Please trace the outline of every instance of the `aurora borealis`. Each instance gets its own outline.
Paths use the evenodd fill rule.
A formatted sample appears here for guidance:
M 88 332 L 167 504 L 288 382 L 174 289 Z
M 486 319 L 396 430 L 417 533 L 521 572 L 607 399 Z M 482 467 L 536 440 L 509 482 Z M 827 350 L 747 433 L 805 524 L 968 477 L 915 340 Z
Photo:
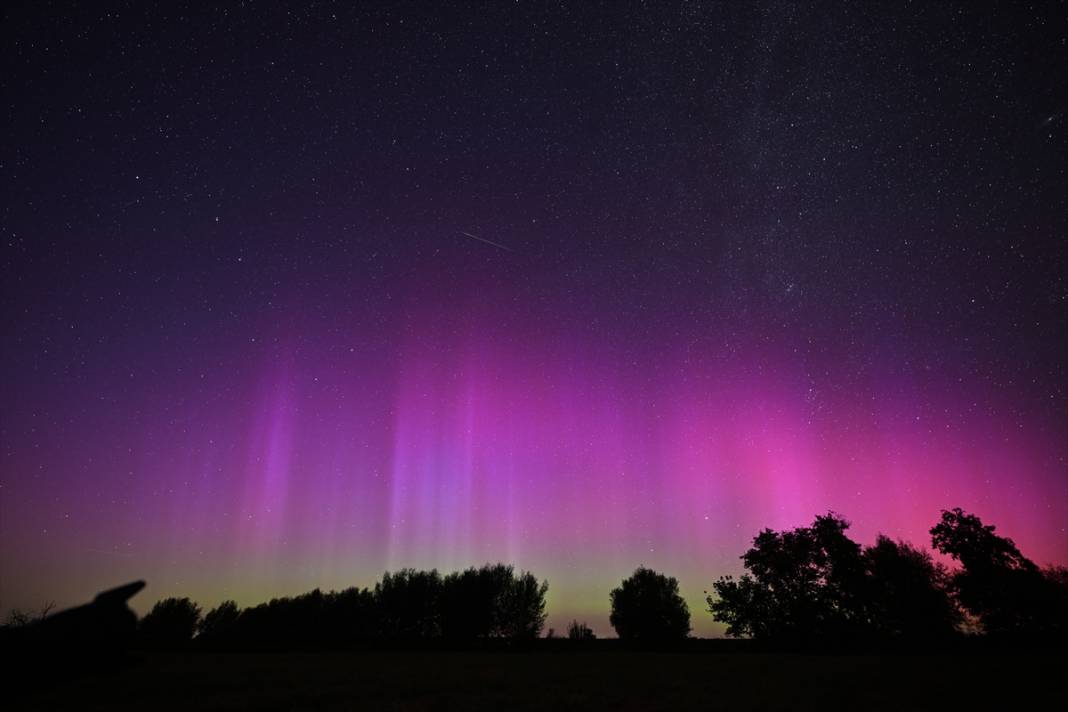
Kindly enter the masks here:
M 1063 9 L 939 7 L 682 6 L 491 4 L 444 10 L 403 3 L 366 10 L 316 3 L 292 8 L 24 8 L 4 11 L 7 129 L 2 151 L 4 328 L 0 470 L 0 609 L 75 603 L 124 580 L 147 579 L 139 608 L 170 594 L 247 604 L 307 590 L 372 584 L 384 570 L 410 566 L 448 570 L 500 559 L 549 579 L 549 626 L 580 618 L 607 634 L 608 591 L 641 563 L 678 577 L 698 635 L 719 633 L 701 602 L 715 576 L 740 572 L 739 556 L 759 529 L 800 526 L 829 509 L 846 515 L 865 544 L 879 532 L 924 544 L 941 508 L 960 506 L 995 524 L 1037 563 L 1068 564 L 1068 398 L 1065 102 Z

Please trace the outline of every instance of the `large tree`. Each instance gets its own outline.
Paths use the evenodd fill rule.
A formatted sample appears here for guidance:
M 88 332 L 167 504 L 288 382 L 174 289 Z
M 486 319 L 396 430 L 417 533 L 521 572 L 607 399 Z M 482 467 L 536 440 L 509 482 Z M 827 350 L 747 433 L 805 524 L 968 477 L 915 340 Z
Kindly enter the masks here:
M 712 584 L 716 595 L 707 597 L 709 609 L 717 621 L 726 623 L 728 635 L 780 639 L 805 640 L 855 634 L 866 626 L 866 613 L 864 603 L 865 563 L 861 548 L 845 534 L 850 524 L 837 514 L 817 516 L 812 526 L 779 532 L 767 528 L 755 537 L 753 545 L 742 557 L 747 573 L 739 578 L 724 577 Z
M 620 639 L 644 641 L 678 640 L 687 637 L 690 631 L 690 616 L 687 604 L 680 595 L 677 580 L 644 567 L 640 567 L 610 594 L 611 606 L 610 621 Z
M 930 554 L 909 544 L 880 535 L 873 546 L 867 547 L 864 552 L 868 578 L 865 595 L 872 632 L 885 637 L 922 638 L 942 638 L 953 635 L 957 630 L 962 618 L 959 610 L 949 594 L 949 575 L 944 566 L 933 561 Z
M 498 632 L 501 637 L 516 639 L 531 639 L 539 637 L 543 628 L 546 616 L 545 609 L 545 597 L 548 590 L 548 581 L 539 582 L 534 575 L 528 572 L 524 572 L 511 580 L 501 604 L 498 620 Z
M 1068 589 L 1052 569 L 1046 573 L 1020 552 L 1013 540 L 996 534 L 994 525 L 985 525 L 978 516 L 956 509 L 943 511 L 941 521 L 931 529 L 932 541 L 936 549 L 960 562 L 962 568 L 952 575 L 952 585 L 962 605 L 979 620 L 985 633 L 997 635 L 1052 636 L 1067 633 Z

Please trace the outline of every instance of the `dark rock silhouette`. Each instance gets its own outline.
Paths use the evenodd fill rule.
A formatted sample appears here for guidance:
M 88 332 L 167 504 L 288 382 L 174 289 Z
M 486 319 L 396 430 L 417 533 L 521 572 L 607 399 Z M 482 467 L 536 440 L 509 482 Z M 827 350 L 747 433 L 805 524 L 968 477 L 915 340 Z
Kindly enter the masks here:
M 138 581 L 99 593 L 91 603 L 61 611 L 22 625 L 10 625 L 0 628 L 0 653 L 7 662 L 5 672 L 11 682 L 7 689 L 16 696 L 27 693 L 47 681 L 52 683 L 90 673 L 116 668 L 125 664 L 127 651 L 134 642 L 137 626 L 137 617 L 127 604 L 127 600 L 144 588 L 144 581 Z
M 137 627 L 137 617 L 127 604 L 127 600 L 145 587 L 144 581 L 138 581 L 99 593 L 91 603 L 61 611 L 22 626 L 4 628 L 0 638 L 5 646 L 51 649 L 61 646 L 68 649 L 106 654 L 125 650 L 133 640 Z
M 690 633 L 690 615 L 687 605 L 680 595 L 677 580 L 640 566 L 631 576 L 623 581 L 621 586 L 610 592 L 611 608 L 610 621 L 620 639 L 644 642 L 661 642 L 685 639 Z

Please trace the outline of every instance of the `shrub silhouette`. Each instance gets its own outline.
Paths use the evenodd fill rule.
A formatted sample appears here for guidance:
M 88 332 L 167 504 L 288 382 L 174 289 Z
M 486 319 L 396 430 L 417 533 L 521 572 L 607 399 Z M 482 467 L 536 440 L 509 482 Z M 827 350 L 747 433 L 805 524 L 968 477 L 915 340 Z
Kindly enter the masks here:
M 941 521 L 931 529 L 932 542 L 936 549 L 960 562 L 963 568 L 952 575 L 951 584 L 962 606 L 979 620 L 985 633 L 1002 636 L 1055 637 L 1068 632 L 1068 588 L 1065 584 L 1065 577 L 1055 569 L 1042 570 L 1020 552 L 1012 540 L 995 534 L 996 526 L 983 524 L 979 517 L 957 508 L 942 511 Z
M 568 639 L 573 640 L 594 640 L 596 636 L 593 631 L 586 623 L 573 620 L 568 627 Z
M 623 581 L 621 586 L 610 592 L 611 608 L 610 621 L 620 639 L 640 641 L 663 641 L 683 639 L 688 636 L 690 629 L 690 618 L 688 606 L 679 594 L 678 581 L 674 578 L 670 578 L 644 567 L 639 567 L 631 576 Z
M 169 598 L 158 601 L 147 615 L 140 621 L 139 632 L 142 642 L 149 647 L 180 647 L 189 643 L 197 630 L 200 619 L 200 608 L 188 598 Z
M 55 607 L 54 602 L 49 602 L 36 612 L 27 612 L 17 608 L 10 610 L 6 621 L 4 625 L 7 629 L 17 629 L 45 620 Z

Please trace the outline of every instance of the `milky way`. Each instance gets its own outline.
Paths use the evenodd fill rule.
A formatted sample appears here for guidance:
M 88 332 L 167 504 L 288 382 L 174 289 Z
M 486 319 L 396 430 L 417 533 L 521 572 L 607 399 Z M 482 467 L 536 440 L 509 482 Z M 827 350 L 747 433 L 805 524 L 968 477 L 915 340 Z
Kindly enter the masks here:
M 550 581 L 550 625 L 580 617 L 607 634 L 608 590 L 641 563 L 678 576 L 700 634 L 717 634 L 701 596 L 717 576 L 740 572 L 739 556 L 761 527 L 795 527 L 830 509 L 847 516 L 862 543 L 882 532 L 924 544 L 941 508 L 961 506 L 995 524 L 1037 562 L 1068 564 L 1068 425 L 1064 29 L 1062 8 L 1006 8 L 986 15 L 965 7 L 635 6 L 427 8 L 404 3 L 378 11 L 305 4 L 289 9 L 24 8 L 3 18 L 7 125 L 2 149 L 4 329 L 0 471 L 0 609 L 76 602 L 125 579 L 146 578 L 141 608 L 168 594 L 246 604 L 310 589 L 372 584 L 386 569 L 511 562 Z

